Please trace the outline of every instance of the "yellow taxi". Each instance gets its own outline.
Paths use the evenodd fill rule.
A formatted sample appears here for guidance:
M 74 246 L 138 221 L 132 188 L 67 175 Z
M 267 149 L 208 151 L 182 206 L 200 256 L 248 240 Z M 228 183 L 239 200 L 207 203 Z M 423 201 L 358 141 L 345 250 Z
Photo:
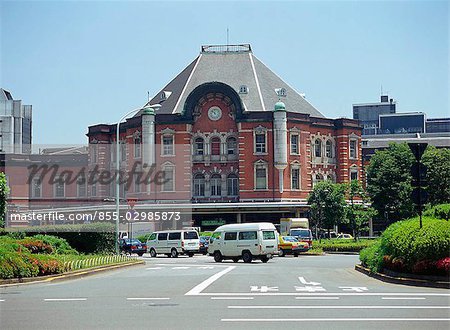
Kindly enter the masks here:
M 283 257 L 288 254 L 292 254 L 296 257 L 298 256 L 300 252 L 305 252 L 309 250 L 309 244 L 306 242 L 302 242 L 298 241 L 295 237 L 291 236 L 285 236 L 279 235 L 279 242 L 278 246 L 279 254 L 280 257 Z

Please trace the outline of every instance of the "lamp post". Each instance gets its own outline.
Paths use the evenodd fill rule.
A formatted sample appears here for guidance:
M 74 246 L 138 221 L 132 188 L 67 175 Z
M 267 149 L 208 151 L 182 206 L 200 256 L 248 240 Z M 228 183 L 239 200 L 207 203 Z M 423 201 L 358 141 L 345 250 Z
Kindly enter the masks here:
M 119 154 L 120 150 L 119 146 L 120 132 L 120 123 L 127 117 L 139 111 L 144 110 L 149 110 L 153 112 L 161 107 L 160 103 L 153 105 L 147 105 L 142 108 L 135 109 L 127 113 L 121 117 L 117 123 L 116 132 L 116 182 L 115 203 L 116 201 L 115 210 L 116 215 L 115 224 L 115 248 L 116 254 L 119 254 L 119 223 L 120 219 L 119 214 L 119 206 L 120 198 L 119 194 L 120 184 L 120 159 Z

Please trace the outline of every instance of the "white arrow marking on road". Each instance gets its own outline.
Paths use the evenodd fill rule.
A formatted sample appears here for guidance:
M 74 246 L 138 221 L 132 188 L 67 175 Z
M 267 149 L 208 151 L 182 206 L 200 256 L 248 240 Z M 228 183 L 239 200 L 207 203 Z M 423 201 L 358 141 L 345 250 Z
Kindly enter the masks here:
M 257 286 L 252 286 L 250 287 L 252 292 L 271 292 L 278 291 L 278 287 L 274 287 L 262 286 L 260 288 Z
M 309 285 L 318 286 L 316 285 L 321 285 L 321 283 L 317 282 L 310 282 L 306 281 L 304 277 L 298 277 L 298 278 L 302 284 Z
M 366 287 L 347 287 L 343 286 L 345 287 L 338 287 L 344 291 L 346 291 L 361 292 L 368 291 L 368 288 Z
M 316 286 L 305 286 L 303 287 L 295 286 L 296 291 L 309 292 L 323 292 L 327 290 L 322 287 Z
M 155 270 L 162 269 L 162 267 L 148 267 L 150 268 L 146 268 L 146 270 Z

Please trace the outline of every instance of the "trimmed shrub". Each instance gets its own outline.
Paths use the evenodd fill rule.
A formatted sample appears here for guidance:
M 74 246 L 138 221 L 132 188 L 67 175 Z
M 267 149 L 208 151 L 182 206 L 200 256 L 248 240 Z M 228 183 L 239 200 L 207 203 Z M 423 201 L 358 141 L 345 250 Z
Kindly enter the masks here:
M 425 216 L 433 217 L 438 219 L 447 220 L 447 222 L 450 218 L 450 204 L 440 204 L 426 210 L 423 214 Z
M 360 254 L 360 259 L 363 264 L 374 272 L 378 272 L 385 268 L 391 269 L 400 272 L 411 272 L 427 274 L 437 274 L 444 271 L 445 267 L 445 262 L 441 262 L 441 271 L 437 267 L 437 261 L 448 258 L 450 253 L 450 222 L 440 220 L 428 217 L 423 217 L 423 227 L 419 228 L 419 222 L 418 218 L 397 222 L 388 227 L 382 235 L 378 244 L 367 249 L 362 250 Z
M 53 252 L 59 254 L 79 254 L 76 250 L 71 247 L 65 239 L 50 235 L 44 235 L 39 234 L 32 237 L 39 240 L 41 240 L 46 244 L 51 245 L 52 249 L 53 247 Z
M 346 252 L 358 252 L 365 248 L 373 245 L 377 241 L 373 240 L 360 240 L 356 241 L 352 240 L 332 239 L 325 239 L 327 240 L 314 241 L 312 246 L 321 248 L 325 251 Z
M 27 248 L 30 252 L 34 254 L 39 253 L 52 253 L 53 249 L 51 245 L 49 244 L 44 243 L 42 240 L 34 238 L 35 237 L 28 237 L 17 241 L 17 243 Z

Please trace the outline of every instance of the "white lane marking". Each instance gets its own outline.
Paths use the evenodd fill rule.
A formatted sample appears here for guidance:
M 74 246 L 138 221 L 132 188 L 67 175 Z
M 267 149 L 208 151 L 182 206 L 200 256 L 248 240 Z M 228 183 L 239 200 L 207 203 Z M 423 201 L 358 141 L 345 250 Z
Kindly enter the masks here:
M 173 267 L 171 268 L 175 270 L 184 269 L 188 269 L 191 267 L 182 266 L 180 267 Z
M 146 270 L 158 270 L 163 268 L 161 267 L 150 267 L 146 268 Z
M 156 266 L 164 266 L 168 267 L 173 266 L 181 266 L 196 267 L 200 268 L 201 267 L 210 267 L 214 268 L 219 267 L 225 268 L 223 267 L 230 267 L 224 264 L 222 265 L 218 264 L 213 266 L 206 264 L 182 264 L 175 262 L 171 262 L 173 263 L 163 263 L 153 264 Z
M 445 322 L 450 321 L 450 318 L 305 318 L 277 319 L 271 318 L 273 319 L 221 319 L 222 322 L 303 322 L 340 322 L 338 321 L 348 322 L 357 321 L 355 322 L 370 321 L 380 321 L 384 322 L 389 321 L 411 322 L 420 321 L 430 321 Z
M 224 275 L 233 270 L 237 266 L 228 266 L 227 268 L 213 275 L 193 288 L 184 295 L 198 295 L 205 289 L 214 282 Z
M 126 300 L 131 300 L 129 301 L 134 300 L 170 300 L 170 298 L 167 298 L 163 297 L 165 298 L 159 297 L 153 298 L 137 297 L 134 297 L 130 298 L 126 298 Z
M 315 286 L 317 285 L 321 285 L 321 283 L 317 282 L 307 282 L 304 277 L 298 277 L 299 281 L 303 284 L 307 285 L 311 285 Z
M 368 291 L 368 288 L 366 287 L 350 287 L 344 286 L 342 287 L 338 287 L 344 291 L 348 291 L 361 292 Z
M 338 297 L 295 297 L 295 299 L 301 299 L 299 300 L 308 299 L 312 300 L 314 299 L 331 300 L 337 300 L 341 298 Z
M 0 299 L 0 302 L 4 302 L 6 300 Z
M 255 298 L 253 297 L 211 297 L 212 300 L 252 300 Z
M 88 299 L 86 298 L 47 298 L 49 299 L 45 299 L 43 300 L 49 302 L 60 301 L 85 301 Z
M 384 306 L 380 305 L 358 306 L 341 306 L 337 305 L 333 306 L 311 306 L 289 305 L 282 305 L 284 306 L 276 305 L 261 305 L 257 306 L 253 305 L 239 305 L 237 306 L 228 306 L 229 309 L 450 309 L 450 306 Z
M 217 293 L 200 293 L 197 295 L 214 296 L 297 296 L 301 297 L 312 296 L 366 296 L 416 296 L 450 297 L 450 293 L 376 293 L 372 292 L 356 293 L 334 293 L 330 292 L 320 293 L 308 293 L 276 292 L 271 292 L 261 293 L 257 292 L 253 293 L 242 292 L 230 293 Z
M 380 299 L 387 300 L 423 300 L 427 298 L 423 297 L 383 297 Z
M 269 292 L 278 291 L 278 287 L 276 286 L 272 287 L 264 286 L 259 287 L 257 286 L 251 286 L 250 288 L 252 292 Z
M 196 266 L 200 269 L 214 269 L 214 266 Z

